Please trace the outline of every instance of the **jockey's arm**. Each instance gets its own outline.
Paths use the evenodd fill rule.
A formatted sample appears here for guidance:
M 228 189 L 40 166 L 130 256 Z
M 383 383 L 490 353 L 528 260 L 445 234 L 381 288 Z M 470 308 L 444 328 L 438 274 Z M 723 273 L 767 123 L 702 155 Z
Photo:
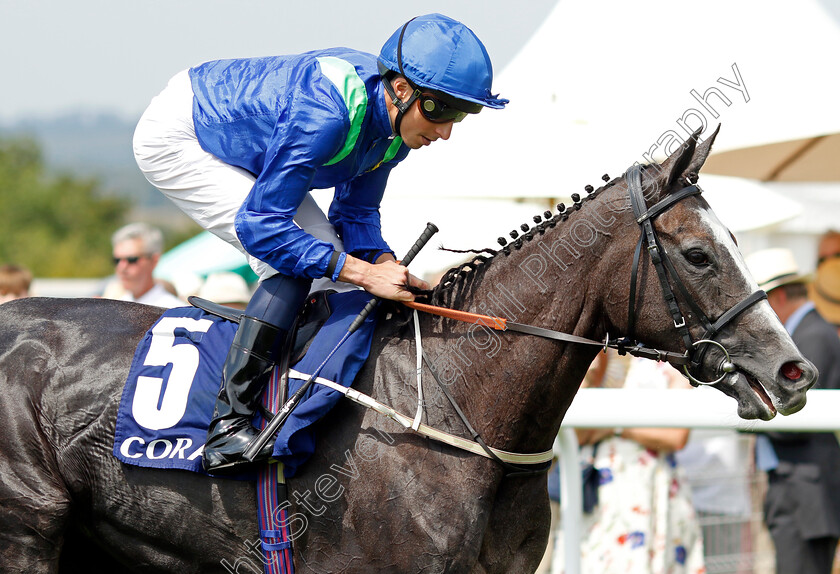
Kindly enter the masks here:
M 401 301 L 413 301 L 415 296 L 402 287 L 408 285 L 423 289 L 431 288 L 428 283 L 410 274 L 405 266 L 398 265 L 391 253 L 384 253 L 377 258 L 376 264 L 372 264 L 352 256 L 348 254 L 338 279 L 359 286 L 374 295 L 383 298 Z

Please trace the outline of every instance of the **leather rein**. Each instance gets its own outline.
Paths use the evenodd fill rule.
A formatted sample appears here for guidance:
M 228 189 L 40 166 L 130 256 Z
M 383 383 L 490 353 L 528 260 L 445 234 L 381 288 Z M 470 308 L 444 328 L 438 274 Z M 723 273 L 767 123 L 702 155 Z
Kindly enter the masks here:
M 464 322 L 481 325 L 499 331 L 513 331 L 564 342 L 597 346 L 605 349 L 614 348 L 620 353 L 653 360 L 667 362 L 676 367 L 682 367 L 687 377 L 695 385 L 712 385 L 720 382 L 724 376 L 734 370 L 727 351 L 714 337 L 726 326 L 750 307 L 766 298 L 766 292 L 759 290 L 754 292 L 722 314 L 716 321 L 712 322 L 699 307 L 688 292 L 659 241 L 652 223 L 656 217 L 684 199 L 702 193 L 702 189 L 695 184 L 687 186 L 663 199 L 646 211 L 641 182 L 641 166 L 633 165 L 626 174 L 628 189 L 635 218 L 641 229 L 641 234 L 634 253 L 631 277 L 628 317 L 628 334 L 620 339 L 611 340 L 608 333 L 603 342 L 536 326 L 513 322 L 505 318 L 472 313 L 415 302 L 403 302 L 405 306 L 420 311 Z M 658 276 L 665 301 L 674 324 L 686 348 L 684 354 L 650 348 L 633 339 L 636 319 L 635 307 L 637 278 L 643 245 L 650 257 Z M 724 374 L 714 381 L 698 381 L 688 371 L 688 366 L 699 367 L 706 348 L 697 349 L 702 346 L 710 344 L 719 347 L 727 358 L 720 367 Z M 696 341 L 692 339 L 688 326 L 668 278 L 673 282 L 684 299 L 705 330 L 704 335 Z
M 636 220 L 642 230 L 635 250 L 632 267 L 628 315 L 628 334 L 621 339 L 610 340 L 608 333 L 602 342 L 558 331 L 511 321 L 505 318 L 478 314 L 416 302 L 403 302 L 405 306 L 415 310 L 504 332 L 512 331 L 563 342 L 598 346 L 604 349 L 615 348 L 620 354 L 667 362 L 676 367 L 681 367 L 693 385 L 715 385 L 736 369 L 725 347 L 713 338 L 726 326 L 750 307 L 767 297 L 762 289 L 752 293 L 725 312 L 716 321 L 711 321 L 692 298 L 660 243 L 653 225 L 654 219 L 682 200 L 702 193 L 702 189 L 695 184 L 689 185 L 661 200 L 647 210 L 642 188 L 642 167 L 634 164 L 626 173 L 631 204 Z M 686 348 L 684 354 L 650 348 L 633 339 L 636 319 L 635 308 L 637 278 L 643 245 L 657 273 L 665 301 L 674 324 Z M 487 446 L 471 425 L 433 368 L 424 352 L 423 359 L 431 371 L 436 381 L 472 436 L 473 444 L 478 444 L 485 453 L 477 452 L 495 460 L 508 470 L 507 476 L 525 476 L 546 472 L 548 464 L 544 460 L 514 464 L 496 456 L 500 451 Z M 713 381 L 700 381 L 690 374 L 689 367 L 698 368 L 709 345 L 717 346 L 723 353 L 726 359 L 719 365 L 720 377 Z M 694 341 L 671 285 L 671 280 L 705 330 L 704 336 Z M 539 469 L 525 469 L 518 464 L 543 464 Z M 534 453 L 537 457 L 549 453 Z

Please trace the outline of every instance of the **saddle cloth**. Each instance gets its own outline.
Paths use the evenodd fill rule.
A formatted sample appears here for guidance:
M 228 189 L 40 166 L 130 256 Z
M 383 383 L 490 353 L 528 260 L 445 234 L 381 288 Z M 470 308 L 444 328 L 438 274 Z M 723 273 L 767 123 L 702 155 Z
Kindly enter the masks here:
M 180 469 L 203 473 L 201 454 L 221 381 L 221 369 L 237 328 L 237 324 L 193 307 L 168 309 L 147 332 L 137 347 L 122 395 L 117 417 L 113 455 L 124 463 L 143 467 Z M 314 451 L 315 433 L 311 426 L 328 412 L 342 396 L 338 391 L 314 384 L 288 418 L 275 441 L 274 456 L 283 462 L 285 476 L 290 478 Z M 292 367 L 300 373 L 312 373 L 346 333 L 350 324 L 370 299 L 371 295 L 361 290 L 329 294 L 328 299 L 332 312 L 302 358 Z M 358 328 L 324 366 L 319 376 L 349 387 L 369 354 L 375 322 L 375 312 Z M 290 378 L 287 396 L 291 396 L 305 381 Z

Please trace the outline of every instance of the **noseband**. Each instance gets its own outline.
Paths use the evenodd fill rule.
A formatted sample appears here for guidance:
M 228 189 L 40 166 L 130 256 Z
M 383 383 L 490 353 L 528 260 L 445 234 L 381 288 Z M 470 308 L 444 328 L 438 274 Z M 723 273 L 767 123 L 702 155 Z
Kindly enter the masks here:
M 716 346 L 724 353 L 725 359 L 720 367 L 722 374 L 714 381 L 701 381 L 690 375 L 688 363 L 682 365 L 685 375 L 695 385 L 713 385 L 722 381 L 726 375 L 736 370 L 725 347 L 714 339 L 716 335 L 733 320 L 754 304 L 766 298 L 766 294 L 762 289 L 754 292 L 722 314 L 716 321 L 712 322 L 698 306 L 685 287 L 668 256 L 666 250 L 661 247 L 652 220 L 684 199 L 702 193 L 702 189 L 695 184 L 687 186 L 663 199 L 647 210 L 643 194 L 641 166 L 635 164 L 627 171 L 626 176 L 631 203 L 635 218 L 641 229 L 641 234 L 634 254 L 631 277 L 628 317 L 628 330 L 625 338 L 617 344 L 620 349 L 634 340 L 636 285 L 643 244 L 650 257 L 662 288 L 663 296 L 676 328 L 683 340 L 691 367 L 695 369 L 699 368 L 709 344 Z M 706 333 L 694 342 L 671 285 L 671 280 L 690 309 L 689 316 L 695 315 Z

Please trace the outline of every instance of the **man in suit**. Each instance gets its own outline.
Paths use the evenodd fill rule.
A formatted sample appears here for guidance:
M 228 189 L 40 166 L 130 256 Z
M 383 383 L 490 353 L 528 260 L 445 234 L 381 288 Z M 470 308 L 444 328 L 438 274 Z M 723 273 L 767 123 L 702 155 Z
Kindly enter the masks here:
M 768 489 L 764 506 L 765 521 L 776 548 L 777 574 L 830 574 L 840 532 L 840 446 L 834 433 L 792 433 L 772 432 L 758 435 L 756 446 L 756 461 L 758 468 L 768 472 Z M 760 287 L 768 292 L 768 301 L 800 350 L 819 370 L 819 379 L 815 388 L 840 389 L 840 340 L 835 329 L 821 317 L 808 297 L 807 277 L 801 275 L 790 250 L 775 248 L 756 252 L 747 258 L 747 264 Z

